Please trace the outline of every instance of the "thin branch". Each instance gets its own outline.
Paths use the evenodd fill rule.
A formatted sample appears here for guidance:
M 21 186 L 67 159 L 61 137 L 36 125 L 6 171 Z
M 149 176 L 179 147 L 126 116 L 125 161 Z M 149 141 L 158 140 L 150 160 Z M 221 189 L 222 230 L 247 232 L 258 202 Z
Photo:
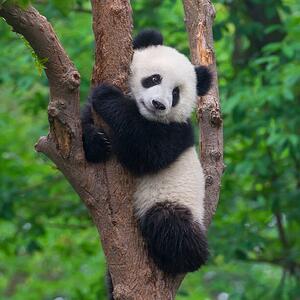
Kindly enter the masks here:
M 279 237 L 283 247 L 283 249 L 287 250 L 289 246 L 288 243 L 288 242 L 284 228 L 282 220 L 282 213 L 280 212 L 275 212 L 274 214 L 276 219 L 276 223 Z
M 288 256 L 289 249 L 289 245 L 287 236 L 283 223 L 282 217 L 283 215 L 281 211 L 280 212 L 280 207 L 277 207 L 275 211 L 273 213 L 275 217 L 276 221 L 276 225 L 279 239 L 282 245 L 283 253 Z M 272 162 L 271 167 L 271 181 L 275 184 L 278 179 L 279 175 L 277 173 L 275 166 L 276 166 L 275 161 L 273 157 L 272 149 L 269 147 L 267 147 L 267 152 Z M 292 270 L 293 266 L 289 266 L 289 269 Z

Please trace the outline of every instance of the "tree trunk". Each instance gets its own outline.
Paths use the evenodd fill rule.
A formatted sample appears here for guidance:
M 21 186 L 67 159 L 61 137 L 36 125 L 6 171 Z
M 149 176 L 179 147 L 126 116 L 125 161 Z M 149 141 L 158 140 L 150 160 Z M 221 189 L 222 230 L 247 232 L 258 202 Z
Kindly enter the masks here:
M 114 158 L 105 164 L 90 164 L 85 161 L 82 145 L 79 104 L 79 94 L 80 76 L 60 44 L 50 24 L 32 7 L 23 10 L 14 5 L 3 3 L 0 7 L 0 14 L 13 29 L 25 37 L 40 58 L 47 58 L 45 71 L 49 81 L 50 91 L 50 100 L 48 110 L 50 128 L 48 136 L 40 138 L 36 146 L 36 150 L 45 154 L 53 161 L 65 176 L 86 205 L 95 224 L 100 234 L 102 244 L 107 260 L 114 287 L 114 299 L 147 299 L 160 300 L 173 299 L 184 275 L 178 276 L 174 278 L 168 277 L 158 270 L 146 254 L 143 241 L 138 231 L 136 222 L 133 216 L 132 197 L 134 181 L 130 174 L 120 166 Z M 95 61 L 92 79 L 92 86 L 104 81 L 116 84 L 125 91 L 127 87 L 128 68 L 132 54 L 131 37 L 132 21 L 129 1 L 119 0 L 106 1 L 102 0 L 92 0 L 93 28 L 96 42 Z M 222 164 L 222 145 L 219 116 L 216 80 L 213 93 L 202 99 L 203 103 L 200 116 L 204 126 L 202 130 L 204 138 L 202 145 L 202 155 L 206 172 L 208 185 L 207 200 L 207 219 L 209 221 L 216 205 L 218 193 L 218 186 L 221 172 L 219 168 Z M 203 30 L 209 33 L 202 38 L 211 38 L 211 21 L 202 25 Z M 188 24 L 194 20 L 195 14 L 187 15 Z M 185 1 L 185 7 L 187 13 L 191 1 Z M 199 6 L 202 19 L 206 11 Z M 193 35 L 192 28 L 189 32 Z

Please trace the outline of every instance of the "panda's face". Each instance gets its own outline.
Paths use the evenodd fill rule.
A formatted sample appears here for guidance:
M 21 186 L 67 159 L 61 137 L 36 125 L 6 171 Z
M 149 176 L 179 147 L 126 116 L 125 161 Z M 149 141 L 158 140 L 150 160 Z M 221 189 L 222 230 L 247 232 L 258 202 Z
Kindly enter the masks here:
M 184 122 L 189 118 L 196 103 L 197 95 L 196 87 L 197 81 L 194 67 L 186 57 L 173 48 L 162 46 L 152 46 L 134 52 L 133 60 L 131 66 L 130 86 L 132 95 L 136 102 L 140 113 L 147 119 L 166 123 L 173 122 Z

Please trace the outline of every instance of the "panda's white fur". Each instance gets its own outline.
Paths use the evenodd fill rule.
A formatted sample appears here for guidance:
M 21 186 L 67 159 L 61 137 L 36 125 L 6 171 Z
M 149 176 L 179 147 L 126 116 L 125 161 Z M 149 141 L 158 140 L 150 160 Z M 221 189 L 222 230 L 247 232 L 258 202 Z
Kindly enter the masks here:
M 133 97 L 136 101 L 141 114 L 151 120 L 162 122 L 186 122 L 190 116 L 195 106 L 197 98 L 196 83 L 196 74 L 193 66 L 187 57 L 177 51 L 176 49 L 161 45 L 156 46 L 152 46 L 142 49 L 134 51 L 133 59 L 131 64 L 130 87 Z M 141 79 L 149 76 L 153 74 L 160 74 L 162 78 L 161 84 L 148 88 L 144 88 L 141 84 Z M 180 88 L 180 102 L 174 107 L 172 107 L 172 89 L 177 86 Z M 162 111 L 158 111 L 152 110 L 151 99 L 157 99 L 166 106 L 166 110 Z
M 134 194 L 135 208 L 137 216 L 141 218 L 154 204 L 166 201 L 182 205 L 188 207 L 192 213 L 195 221 L 202 225 L 203 225 L 204 210 L 204 200 L 205 184 L 203 170 L 194 147 L 190 147 L 173 163 L 167 168 L 155 174 L 146 175 L 136 179 L 137 181 L 136 190 Z

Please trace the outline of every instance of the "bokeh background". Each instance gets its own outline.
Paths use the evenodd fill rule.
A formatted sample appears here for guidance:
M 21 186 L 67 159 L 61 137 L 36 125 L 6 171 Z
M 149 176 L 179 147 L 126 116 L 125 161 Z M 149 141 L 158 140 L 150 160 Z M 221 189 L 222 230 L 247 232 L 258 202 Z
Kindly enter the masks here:
M 300 2 L 296 0 L 214 0 L 217 13 L 214 28 L 214 35 L 224 122 L 225 162 L 227 167 L 223 178 L 220 202 L 209 233 L 212 254 L 209 263 L 198 272 L 188 275 L 179 290 L 177 300 L 215 299 L 219 300 L 236 299 L 300 299 L 300 116 Z M 98 234 L 79 198 L 53 164 L 43 156 L 34 152 L 33 147 L 39 136 L 47 134 L 47 117 L 48 89 L 42 63 L 37 59 L 24 39 L 14 33 L 4 21 L 0 21 L 0 299 L 28 300 L 105 299 L 105 259 L 99 244 Z M 37 8 L 49 19 L 70 56 L 80 71 L 82 80 L 81 91 L 82 99 L 86 99 L 89 90 L 94 46 L 89 2 L 84 0 L 33 1 Z M 185 31 L 182 3 L 178 0 L 131 0 L 134 12 L 135 32 L 145 27 L 159 28 L 163 33 L 167 44 L 189 54 L 187 35 Z

